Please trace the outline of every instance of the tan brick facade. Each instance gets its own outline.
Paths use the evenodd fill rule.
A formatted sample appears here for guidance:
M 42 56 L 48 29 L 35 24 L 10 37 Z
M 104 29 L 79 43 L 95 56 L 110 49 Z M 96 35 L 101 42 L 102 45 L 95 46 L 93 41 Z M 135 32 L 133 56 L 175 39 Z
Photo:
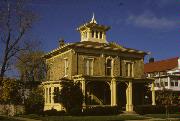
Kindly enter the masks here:
M 118 83 L 123 83 L 126 88 L 126 111 L 133 111 L 132 91 L 134 90 L 133 84 L 138 83 L 145 83 L 144 72 L 144 56 L 148 54 L 142 51 L 123 47 L 123 46 L 111 42 L 107 42 L 105 33 L 110 28 L 105 26 L 97 24 L 93 17 L 91 22 L 83 25 L 78 28 L 81 34 L 81 42 L 66 44 L 46 54 L 44 57 L 49 68 L 46 82 L 43 83 L 44 87 L 51 91 L 51 85 L 56 84 L 62 80 L 62 78 L 67 78 L 72 79 L 75 81 L 80 81 L 82 85 L 81 86 L 83 94 L 89 96 L 93 97 L 97 102 L 100 101 L 97 96 L 100 95 L 90 94 L 97 91 L 86 92 L 86 88 L 87 83 L 90 83 L 94 81 L 101 81 L 110 87 L 103 87 L 111 91 L 111 106 L 116 106 L 117 104 L 116 92 L 118 87 L 117 86 Z M 45 103 L 45 110 L 50 109 L 50 107 L 57 108 L 55 109 L 61 110 L 62 106 L 57 107 L 52 102 L 51 105 Z M 51 98 L 53 95 L 51 93 Z M 101 104 L 103 102 L 98 102 Z M 89 86 L 89 90 L 91 90 Z

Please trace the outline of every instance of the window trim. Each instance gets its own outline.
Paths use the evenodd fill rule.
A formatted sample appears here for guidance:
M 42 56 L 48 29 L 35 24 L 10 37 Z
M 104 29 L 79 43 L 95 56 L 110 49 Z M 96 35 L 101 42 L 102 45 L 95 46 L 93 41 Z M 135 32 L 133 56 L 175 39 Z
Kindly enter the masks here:
M 130 61 L 125 61 L 125 65 L 126 75 L 128 77 L 134 77 L 134 62 Z M 127 64 L 127 68 L 126 66 Z M 130 69 L 130 70 L 129 71 L 129 69 Z
M 113 76 L 113 70 L 114 66 L 113 68 L 114 60 L 112 57 L 107 57 L 106 60 L 105 66 L 106 64 L 105 71 L 106 72 L 105 75 L 108 76 Z M 111 60 L 111 67 L 107 67 L 108 64 L 107 63 L 108 60 Z M 111 69 L 111 74 L 109 75 L 107 75 L 107 69 Z
M 64 77 L 67 77 L 68 76 L 69 64 L 68 59 L 66 58 L 64 58 Z
M 95 58 L 89 57 L 84 59 L 85 61 L 84 67 L 85 75 L 93 76 L 94 70 L 93 72 L 94 68 L 94 59 Z M 88 61 L 88 65 L 87 67 L 87 63 Z M 91 66 L 92 66 L 92 67 L 91 68 Z M 87 70 L 88 70 L 88 71 L 87 72 Z

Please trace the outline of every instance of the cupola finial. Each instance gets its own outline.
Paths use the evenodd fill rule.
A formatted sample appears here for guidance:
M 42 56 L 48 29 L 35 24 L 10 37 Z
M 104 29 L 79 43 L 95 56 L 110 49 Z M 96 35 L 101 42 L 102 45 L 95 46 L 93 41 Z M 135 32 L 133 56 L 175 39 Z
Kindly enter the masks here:
M 96 23 L 97 24 L 97 22 L 96 22 L 94 13 L 93 12 L 92 21 L 91 19 L 90 23 Z

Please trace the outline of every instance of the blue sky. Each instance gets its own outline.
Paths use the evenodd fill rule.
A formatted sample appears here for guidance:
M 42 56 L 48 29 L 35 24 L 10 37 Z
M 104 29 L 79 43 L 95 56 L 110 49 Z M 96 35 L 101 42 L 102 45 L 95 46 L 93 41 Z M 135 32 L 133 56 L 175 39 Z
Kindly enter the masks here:
M 57 47 L 59 38 L 64 38 L 66 42 L 76 42 L 80 41 L 80 34 L 76 30 L 77 27 L 82 24 L 91 20 L 92 14 L 94 11 L 96 20 L 100 24 L 111 26 L 111 29 L 108 31 L 107 36 L 108 41 L 113 41 L 118 43 L 126 47 L 138 49 L 146 51 L 149 51 L 153 54 L 149 55 L 153 57 L 157 60 L 180 56 L 180 6 L 180 1 L 176 0 L 39 0 L 31 2 L 30 6 L 40 15 L 40 19 L 34 26 L 33 31 L 32 29 L 33 36 L 37 38 L 42 41 L 44 50 L 47 52 Z M 146 60 L 150 57 L 147 55 Z
M 75 42 L 80 41 L 80 35 L 75 29 L 80 25 L 86 22 L 90 21 L 93 12 L 95 13 L 95 17 L 98 23 L 101 24 L 111 26 L 111 28 L 107 34 L 108 41 L 113 41 L 118 43 L 126 47 L 134 48 L 146 51 L 149 51 L 153 54 L 149 55 L 153 57 L 157 60 L 164 59 L 177 56 L 180 56 L 180 24 L 179 26 L 180 20 L 180 1 L 176 0 L 43 0 L 45 1 L 38 0 L 40 1 L 34 1 L 31 3 L 31 7 L 40 14 L 40 19 L 35 25 L 33 30 L 33 35 L 42 41 L 44 48 L 46 52 L 51 50 L 57 47 L 59 38 L 64 38 L 66 42 Z
M 80 35 L 76 28 L 85 23 L 91 20 L 93 12 L 95 15 L 96 21 L 100 24 L 111 26 L 111 29 L 107 33 L 107 40 L 110 42 L 115 42 L 125 47 L 137 49 L 153 53 L 145 58 L 146 63 L 149 57 L 153 57 L 157 60 L 180 56 L 180 0 L 31 0 L 29 6 L 31 8 L 40 15 L 39 21 L 37 21 L 34 25 L 30 33 L 27 34 L 33 39 L 42 41 L 44 51 L 47 52 L 52 50 L 58 47 L 58 41 L 60 38 L 64 38 L 66 42 L 76 42 L 80 41 Z M 14 72 L 9 72 L 11 76 L 17 75 L 16 71 Z

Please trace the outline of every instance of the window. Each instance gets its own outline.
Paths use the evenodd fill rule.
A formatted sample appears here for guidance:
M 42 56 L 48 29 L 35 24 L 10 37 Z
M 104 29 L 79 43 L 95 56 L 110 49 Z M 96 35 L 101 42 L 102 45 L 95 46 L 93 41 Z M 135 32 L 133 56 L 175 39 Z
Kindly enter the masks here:
M 106 66 L 106 75 L 108 76 L 112 76 L 112 60 L 111 59 L 107 59 Z
M 158 83 L 155 84 L 157 85 L 155 86 L 160 87 L 160 84 Z
M 102 32 L 100 32 L 100 39 L 102 39 Z
M 165 86 L 168 86 L 168 82 L 165 82 Z
M 67 76 L 68 74 L 68 59 L 65 59 L 64 64 L 65 65 L 64 68 L 64 75 Z
M 54 94 L 58 93 L 59 91 L 59 87 L 54 87 Z M 58 103 L 58 96 L 55 95 L 54 98 L 54 103 Z
M 46 100 L 45 98 L 47 104 L 48 102 L 48 88 L 46 88 Z
M 98 38 L 98 31 L 96 31 L 96 38 Z
M 175 80 L 175 86 L 178 86 L 178 80 Z
M 171 81 L 171 86 L 174 86 L 174 81 Z
M 85 66 L 85 74 L 88 75 L 93 75 L 93 58 L 88 58 L 90 59 L 86 59 Z
M 51 86 L 49 89 L 49 103 L 51 103 Z
M 131 77 L 133 77 L 133 63 L 131 62 L 126 62 L 125 66 L 126 72 L 126 76 Z
M 92 38 L 94 38 L 94 31 L 92 29 Z
M 177 88 L 178 84 L 178 80 L 171 80 L 171 86 L 176 86 Z

